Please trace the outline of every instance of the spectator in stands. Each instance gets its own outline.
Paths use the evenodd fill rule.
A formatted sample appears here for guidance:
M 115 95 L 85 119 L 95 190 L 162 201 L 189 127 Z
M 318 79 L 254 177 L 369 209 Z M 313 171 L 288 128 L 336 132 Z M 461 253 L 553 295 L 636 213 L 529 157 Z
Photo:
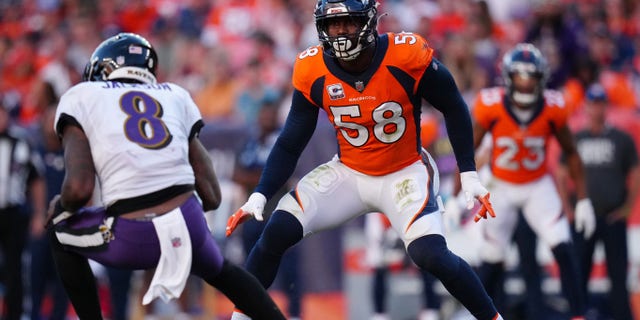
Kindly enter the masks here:
M 599 81 L 604 88 L 608 99 L 608 103 L 611 107 L 618 108 L 636 109 L 640 100 L 640 95 L 635 87 L 633 70 L 631 67 L 631 57 L 626 55 L 620 43 L 630 42 L 620 35 L 612 34 L 605 25 L 601 25 L 590 34 L 589 49 L 589 55 L 598 63 L 599 77 Z
M 235 106 L 237 94 L 241 87 L 238 79 L 233 72 L 229 63 L 229 54 L 224 47 L 215 47 L 208 51 L 209 63 L 205 67 L 205 81 L 202 88 L 194 93 L 194 100 L 200 109 L 203 117 L 209 121 L 234 121 L 239 122 L 237 118 Z
M 606 268 L 611 285 L 609 297 L 609 309 L 613 318 L 617 320 L 632 319 L 629 296 L 627 288 L 628 261 L 627 234 L 627 218 L 640 189 L 640 170 L 636 145 L 630 135 L 612 125 L 607 119 L 606 113 L 609 103 L 604 88 L 597 84 L 590 87 L 586 94 L 586 127 L 575 134 L 577 149 L 584 164 L 587 188 L 596 214 L 596 227 L 594 235 L 590 238 L 574 237 L 581 255 L 582 269 L 582 286 L 587 293 L 593 262 L 593 257 L 596 243 L 603 242 L 606 258 Z M 561 177 L 566 177 L 566 167 L 561 167 Z M 560 185 L 566 188 L 568 184 L 565 178 Z
M 587 88 L 592 84 L 597 81 L 599 75 L 597 63 L 590 57 L 588 55 L 578 58 L 574 65 L 574 69 L 572 70 L 571 74 L 563 86 L 562 90 L 565 101 L 565 105 L 569 108 L 571 114 L 575 114 L 582 110 L 582 107 L 584 103 L 584 99 Z
M 533 17 L 529 23 L 524 41 L 536 45 L 547 59 L 549 64 L 550 72 L 548 83 L 548 87 L 552 89 L 558 89 L 565 82 L 574 63 L 577 57 L 584 54 L 585 49 L 584 44 L 579 41 L 582 30 L 579 26 L 567 23 L 566 17 L 568 5 L 560 1 L 539 1 L 534 4 L 532 9 Z
M 247 124 L 251 126 L 256 124 L 258 120 L 258 116 L 261 106 L 267 103 L 271 103 L 275 104 L 280 98 L 281 93 L 279 89 L 270 84 L 263 81 L 264 66 L 268 62 L 264 62 L 256 58 L 252 58 L 243 71 L 240 87 L 236 97 L 235 106 L 235 111 L 239 118 Z

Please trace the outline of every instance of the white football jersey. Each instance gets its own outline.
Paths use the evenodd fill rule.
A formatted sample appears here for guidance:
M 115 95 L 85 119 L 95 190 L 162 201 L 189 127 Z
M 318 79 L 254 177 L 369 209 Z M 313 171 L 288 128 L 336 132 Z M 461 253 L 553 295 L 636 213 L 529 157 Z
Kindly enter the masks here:
M 188 92 L 176 84 L 170 83 L 146 84 L 134 84 L 115 82 L 83 82 L 74 86 L 62 96 L 56 112 L 55 123 L 56 130 L 61 119 L 71 117 L 81 126 L 89 141 L 95 168 L 99 179 L 103 203 L 108 206 L 119 200 L 148 194 L 174 185 L 194 184 L 195 180 L 188 156 L 189 136 L 194 126 L 201 118 L 200 112 Z

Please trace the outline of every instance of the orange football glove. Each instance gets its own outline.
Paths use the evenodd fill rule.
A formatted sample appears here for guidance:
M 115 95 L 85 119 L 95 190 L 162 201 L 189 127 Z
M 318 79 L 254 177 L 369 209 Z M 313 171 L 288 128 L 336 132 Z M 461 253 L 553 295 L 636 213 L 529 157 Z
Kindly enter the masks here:
M 245 222 L 250 219 L 252 215 L 243 211 L 242 209 L 238 209 L 237 211 L 228 218 L 226 229 L 226 234 L 225 232 L 226 237 L 229 237 L 240 224 Z
M 250 196 L 246 203 L 239 209 L 235 213 L 230 216 L 227 222 L 226 231 L 226 237 L 229 237 L 237 227 L 237 226 L 253 217 L 254 217 L 259 221 L 263 221 L 263 211 L 267 200 L 266 200 L 265 196 L 257 192 L 253 192 Z
M 490 193 L 488 193 L 484 196 L 480 197 L 478 197 L 479 203 L 480 201 L 481 206 L 479 210 L 476 214 L 473 221 L 477 222 L 481 219 L 487 219 L 487 211 L 491 217 L 495 217 L 496 216 L 491 203 L 489 199 L 490 197 Z

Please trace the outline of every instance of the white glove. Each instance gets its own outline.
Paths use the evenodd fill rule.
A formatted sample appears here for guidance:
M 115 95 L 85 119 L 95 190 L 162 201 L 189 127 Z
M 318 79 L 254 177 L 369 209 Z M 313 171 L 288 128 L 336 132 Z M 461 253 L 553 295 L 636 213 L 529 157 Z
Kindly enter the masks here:
M 481 184 L 479 177 L 476 171 L 467 171 L 460 174 L 461 188 L 465 197 L 467 209 L 471 210 L 474 206 L 474 200 L 484 196 L 488 194 L 488 190 Z
M 475 214 L 474 221 L 477 222 L 481 219 L 487 219 L 487 212 L 491 217 L 495 217 L 495 213 L 489 200 L 489 192 L 481 183 L 476 171 L 467 171 L 460 174 L 462 192 L 463 190 L 467 205 L 467 209 L 471 210 L 474 206 L 474 198 L 480 202 L 481 206 L 477 213 Z
M 255 217 L 259 221 L 263 221 L 263 212 L 267 201 L 266 197 L 262 194 L 257 192 L 252 193 L 247 201 L 241 208 L 244 212 L 250 214 Z
M 591 202 L 589 198 L 585 198 L 580 200 L 576 203 L 574 220 L 576 230 L 579 232 L 584 232 L 584 238 L 590 238 L 594 232 L 596 227 L 596 222 L 594 210 Z
M 444 225 L 445 230 L 450 231 L 457 229 L 461 223 L 462 217 L 466 210 L 466 202 L 464 194 L 461 192 L 457 195 L 448 197 L 444 205 L 445 210 L 443 215 Z
M 265 205 L 267 201 L 265 196 L 262 194 L 257 192 L 253 192 L 250 196 L 246 203 L 239 209 L 235 213 L 230 216 L 227 222 L 226 231 L 226 237 L 230 236 L 233 231 L 235 230 L 238 225 L 246 221 L 251 217 L 255 217 L 255 219 L 259 221 L 263 221 L 263 213 Z

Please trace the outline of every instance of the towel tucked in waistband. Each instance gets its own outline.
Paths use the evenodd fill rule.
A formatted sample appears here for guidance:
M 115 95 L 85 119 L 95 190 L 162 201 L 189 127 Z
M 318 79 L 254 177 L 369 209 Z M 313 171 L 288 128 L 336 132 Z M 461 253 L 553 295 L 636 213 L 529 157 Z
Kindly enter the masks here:
M 159 297 L 166 302 L 179 297 L 183 290 L 190 272 L 192 261 L 192 251 L 190 238 L 188 230 L 180 208 L 176 208 L 168 213 L 152 219 L 159 240 L 161 251 L 160 258 L 151 283 L 143 298 L 143 304 L 146 305 L 152 302 L 155 298 Z

